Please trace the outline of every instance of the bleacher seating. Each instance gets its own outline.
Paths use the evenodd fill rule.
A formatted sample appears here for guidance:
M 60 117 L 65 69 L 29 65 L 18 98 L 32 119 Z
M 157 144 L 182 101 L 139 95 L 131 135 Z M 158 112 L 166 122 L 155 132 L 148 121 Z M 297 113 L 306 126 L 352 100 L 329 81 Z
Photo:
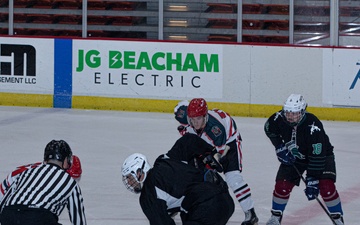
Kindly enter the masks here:
M 49 9 L 53 8 L 53 4 L 52 0 L 37 0 L 33 6 L 34 8 Z
M 289 15 L 289 5 L 273 4 L 265 4 L 267 5 L 263 5 L 263 8 L 262 13 L 264 14 L 268 14 L 285 15 Z
M 243 14 L 261 14 L 262 12 L 262 5 L 260 4 L 255 3 L 253 4 L 243 4 L 242 8 Z
M 271 4 L 263 4 L 256 3 L 252 4 L 244 4 L 242 7 L 243 20 L 242 21 L 242 30 L 256 30 L 259 32 L 252 34 L 247 34 L 243 36 L 243 42 L 259 42 L 282 43 L 288 43 L 288 36 L 282 36 L 270 35 L 268 31 L 270 30 L 287 31 L 289 30 L 289 23 L 288 18 L 284 20 L 279 17 L 279 19 L 247 19 L 246 14 L 259 14 L 263 15 L 267 14 L 276 15 L 280 15 L 280 16 L 289 14 L 289 5 Z M 209 18 L 208 23 L 206 27 L 212 28 L 229 29 L 237 29 L 237 20 L 231 19 L 223 19 Z M 206 12 L 217 13 L 237 13 L 237 4 L 223 4 L 213 3 L 208 5 Z M 208 35 L 208 41 L 232 41 L 238 39 L 233 35 Z
M 208 7 L 205 12 L 210 13 L 208 12 L 215 13 L 236 13 L 237 11 L 237 5 L 235 4 L 225 4 L 211 3 L 207 3 Z
M 98 0 L 87 0 L 88 16 L 86 22 L 88 33 L 86 38 L 97 37 L 138 38 L 157 37 L 157 19 L 158 1 L 153 0 L 133 1 Z M 77 37 L 82 37 L 82 14 L 83 0 L 14 0 L 14 35 L 64 36 Z M 237 30 L 239 25 L 237 20 L 238 6 L 233 0 L 228 3 L 223 3 L 219 1 L 203 2 L 192 2 L 179 0 L 180 6 L 187 9 L 176 12 L 172 11 L 172 15 L 165 9 L 164 37 L 169 37 L 168 30 L 175 30 L 166 22 L 175 18 L 180 21 L 185 21 L 187 25 L 179 26 L 176 32 L 200 37 L 193 41 L 214 41 L 237 42 Z M 244 1 L 242 8 L 241 32 L 243 36 L 240 40 L 244 42 L 267 43 L 289 43 L 289 3 L 282 1 L 262 1 Z M 303 40 L 311 40 L 316 35 L 322 38 L 329 36 L 330 28 L 330 1 L 316 0 L 299 1 L 295 2 L 294 12 L 295 16 L 294 27 L 294 35 L 298 41 L 303 34 Z M 360 35 L 360 23 L 356 21 L 360 14 L 360 0 L 339 0 L 339 35 Z M 0 34 L 7 34 L 9 17 L 8 13 L 9 1 L 0 1 L 0 9 L 5 9 L 0 12 Z M 196 28 L 196 34 L 192 31 L 187 31 L 188 28 Z M 164 4 L 171 4 L 175 2 L 171 1 Z M 183 12 L 190 14 L 182 16 Z M 142 28 L 137 31 L 136 27 Z M 185 40 L 192 40 L 190 37 Z M 149 35 L 150 31 L 154 33 Z
M 56 9 L 81 9 L 82 7 L 82 3 L 80 1 L 76 0 L 53 0 L 52 5 L 53 8 Z
M 211 28 L 231 29 L 236 29 L 237 27 L 237 21 L 233 19 L 210 19 L 207 21 L 209 21 L 206 27 Z
M 62 14 L 64 15 L 56 15 L 54 19 L 54 23 L 61 24 L 65 24 L 74 25 L 81 24 L 82 22 L 82 17 L 79 15 L 68 15 Z
M 236 42 L 237 40 L 237 36 L 235 35 L 224 35 L 210 34 L 208 37 L 208 41 L 211 42 Z
M 8 33 L 8 29 L 6 28 L 0 28 L 0 35 L 7 35 Z

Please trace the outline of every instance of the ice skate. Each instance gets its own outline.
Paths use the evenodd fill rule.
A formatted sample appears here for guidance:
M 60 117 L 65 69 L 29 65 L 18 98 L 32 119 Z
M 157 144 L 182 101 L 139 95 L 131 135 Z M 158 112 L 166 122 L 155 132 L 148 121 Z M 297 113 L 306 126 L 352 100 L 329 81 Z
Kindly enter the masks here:
M 271 216 L 269 220 L 267 221 L 266 225 L 279 225 L 281 224 L 282 216 L 282 212 L 278 210 L 271 210 L 272 215 Z
M 240 224 L 243 225 L 256 225 L 258 224 L 258 220 L 259 220 L 257 216 L 256 215 L 254 208 L 251 209 L 246 212 L 245 213 L 245 220 Z
M 332 213 L 331 216 L 334 221 L 336 225 L 344 225 L 344 221 L 342 215 L 339 213 Z

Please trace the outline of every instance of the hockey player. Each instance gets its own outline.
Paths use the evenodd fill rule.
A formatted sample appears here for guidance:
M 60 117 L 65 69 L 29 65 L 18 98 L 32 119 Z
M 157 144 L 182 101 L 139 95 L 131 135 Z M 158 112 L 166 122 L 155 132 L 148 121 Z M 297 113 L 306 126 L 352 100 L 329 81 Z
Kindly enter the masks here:
M 176 225 L 172 216 L 179 212 L 183 225 L 225 225 L 234 212 L 234 202 L 229 194 L 227 185 L 217 173 L 211 170 L 204 171 L 181 161 L 172 159 L 162 155 L 157 158 L 152 168 L 144 155 L 138 153 L 134 153 L 125 160 L 122 167 L 122 173 L 123 181 L 127 189 L 135 193 L 141 193 L 140 198 L 140 204 L 143 211 L 151 225 Z
M 182 101 L 178 103 L 174 110 L 175 118 L 180 124 L 178 130 L 182 136 L 187 133 L 189 133 L 197 135 L 207 142 L 207 143 L 216 148 L 218 153 L 222 154 L 227 147 L 230 147 L 226 155 L 222 156 L 220 161 L 225 175 L 226 181 L 234 193 L 236 198 L 245 214 L 245 219 L 240 225 L 252 225 L 257 224 L 258 218 L 254 209 L 254 202 L 251 197 L 250 188 L 241 175 L 242 169 L 241 137 L 236 124 L 232 117 L 227 113 L 218 109 L 209 110 L 206 101 L 202 98 L 194 98 L 189 103 L 186 101 Z
M 197 168 L 203 170 L 211 169 L 217 172 L 222 172 L 223 170 L 222 166 L 219 162 L 224 155 L 226 155 L 226 151 L 221 155 L 217 152 L 216 148 L 213 147 L 206 142 L 198 136 L 194 134 L 187 133 L 180 137 L 172 147 L 165 155 L 165 157 L 184 162 Z M 226 146 L 227 152 L 229 147 Z
M 45 162 L 37 162 L 31 164 L 19 166 L 6 177 L 0 185 L 0 202 L 3 197 L 5 193 L 21 174 L 22 173 L 28 169 L 37 167 L 43 164 Z M 66 170 L 67 173 L 74 179 L 78 182 L 80 182 L 82 171 L 80 159 L 75 155 L 72 155 L 72 163 L 70 169 Z
M 275 187 L 273 192 L 272 213 L 271 218 L 268 220 L 267 225 L 277 225 L 281 224 L 282 216 L 289 199 L 291 191 L 295 185 L 299 185 L 301 176 L 306 170 L 306 186 L 305 193 L 309 201 L 316 199 L 319 193 L 323 199 L 333 220 L 339 225 L 344 224 L 343 217 L 343 212 L 339 195 L 335 186 L 336 176 L 336 171 L 333 148 L 325 131 L 323 125 L 316 116 L 306 111 L 307 105 L 302 95 L 298 94 L 291 94 L 283 105 L 283 109 L 271 115 L 266 122 L 264 127 L 266 135 L 274 146 L 278 158 L 281 163 L 277 173 Z
M 23 224 L 30 225 L 59 225 L 58 221 L 58 217 L 66 206 L 68 208 L 70 219 L 73 225 L 86 225 L 86 220 L 84 210 L 83 200 L 80 188 L 77 182 L 65 171 L 71 167 L 72 161 L 72 152 L 70 147 L 64 140 L 52 140 L 46 145 L 44 153 L 44 163 L 38 165 L 34 167 L 24 170 L 8 189 L 0 203 L 0 224 L 5 225 Z

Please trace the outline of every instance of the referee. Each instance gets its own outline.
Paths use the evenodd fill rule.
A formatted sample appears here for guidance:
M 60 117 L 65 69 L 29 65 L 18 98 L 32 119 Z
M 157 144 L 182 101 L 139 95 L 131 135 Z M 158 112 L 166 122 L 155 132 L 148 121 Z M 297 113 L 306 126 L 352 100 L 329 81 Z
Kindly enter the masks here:
M 0 225 L 62 225 L 58 223 L 58 217 L 67 205 L 72 225 L 86 225 L 86 219 L 84 209 L 83 200 L 80 188 L 77 183 L 66 171 L 71 166 L 72 152 L 70 146 L 64 140 L 52 140 L 46 145 L 44 153 L 44 165 L 29 169 L 22 173 L 18 179 L 14 182 L 6 193 L 0 204 Z

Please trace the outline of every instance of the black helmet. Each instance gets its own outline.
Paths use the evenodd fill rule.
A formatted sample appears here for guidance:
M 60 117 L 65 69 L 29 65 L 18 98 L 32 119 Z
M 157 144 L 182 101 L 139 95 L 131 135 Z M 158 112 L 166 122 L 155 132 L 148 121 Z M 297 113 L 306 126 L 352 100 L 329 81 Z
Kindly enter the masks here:
M 46 145 L 44 153 L 44 161 L 46 161 L 52 159 L 64 162 L 65 158 L 68 157 L 69 162 L 69 166 L 71 165 L 72 155 L 72 151 L 70 147 L 66 141 L 62 140 L 52 140 Z

